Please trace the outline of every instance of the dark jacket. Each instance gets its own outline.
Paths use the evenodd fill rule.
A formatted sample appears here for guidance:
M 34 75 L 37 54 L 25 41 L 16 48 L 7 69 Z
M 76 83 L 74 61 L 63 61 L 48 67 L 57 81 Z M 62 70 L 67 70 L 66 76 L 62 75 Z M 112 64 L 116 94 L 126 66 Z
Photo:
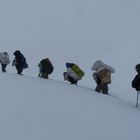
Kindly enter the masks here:
M 140 91 L 140 74 L 137 74 L 133 80 L 132 83 L 132 87 L 136 89 L 138 91 Z
M 21 52 L 17 50 L 17 51 L 14 52 L 16 63 L 17 66 L 18 64 L 18 67 L 24 68 L 23 69 L 28 67 L 28 65 L 25 58 Z
M 50 60 L 48 59 L 50 58 L 45 58 L 44 60 L 43 58 L 39 64 L 40 69 L 40 73 L 44 73 L 51 74 L 52 73 L 54 68 Z

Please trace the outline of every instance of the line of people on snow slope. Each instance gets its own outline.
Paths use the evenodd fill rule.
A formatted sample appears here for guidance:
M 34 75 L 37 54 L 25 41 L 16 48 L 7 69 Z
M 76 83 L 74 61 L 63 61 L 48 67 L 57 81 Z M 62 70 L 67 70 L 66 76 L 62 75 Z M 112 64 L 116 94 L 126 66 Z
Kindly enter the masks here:
M 26 59 L 22 53 L 18 50 L 16 50 L 13 54 L 15 57 L 13 61 L 12 62 L 12 66 L 15 66 L 17 71 L 17 75 L 18 74 L 22 75 L 23 69 L 29 68 L 28 67 L 28 63 L 27 65 Z M 6 68 L 9 63 L 10 65 L 10 61 L 9 54 L 6 52 L 0 52 L 0 60 L 2 71 L 2 72 L 6 72 Z
M 93 69 L 93 73 L 92 75 L 97 85 L 95 89 L 95 91 L 100 93 L 107 94 L 108 94 L 108 86 L 111 82 L 111 74 L 115 72 L 114 68 L 104 63 L 100 60 L 97 60 L 93 65 L 91 69 L 92 71 Z M 82 79 L 83 78 L 85 74 L 83 70 L 76 64 L 68 62 L 66 64 L 66 70 L 63 74 L 64 78 L 64 80 L 76 85 L 77 85 L 78 81 Z M 22 75 L 23 70 L 27 68 L 29 68 L 25 57 L 24 56 L 19 50 L 16 50 L 13 54 L 15 57 L 13 61 L 12 62 L 12 66 L 15 66 L 17 73 L 18 74 Z M 38 65 L 39 68 L 39 72 L 38 77 L 48 79 L 50 74 L 52 74 L 54 67 L 49 59 L 50 58 L 45 58 L 41 60 Z M 0 55 L 0 61 L 2 69 L 2 72 L 6 72 L 6 68 L 8 64 L 10 64 L 9 54 L 6 52 L 1 52 Z M 140 64 L 136 65 L 136 70 L 138 73 L 132 82 L 132 87 L 136 89 L 138 91 L 140 91 Z

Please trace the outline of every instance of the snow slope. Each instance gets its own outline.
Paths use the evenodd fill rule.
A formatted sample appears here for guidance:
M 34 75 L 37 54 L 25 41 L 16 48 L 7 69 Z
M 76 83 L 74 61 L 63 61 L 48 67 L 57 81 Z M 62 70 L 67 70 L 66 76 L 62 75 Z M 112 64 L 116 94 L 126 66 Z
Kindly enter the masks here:
M 43 140 L 47 139 L 52 140 L 72 140 L 94 140 L 92 139 L 101 140 L 122 140 L 126 139 L 129 140 L 136 139 L 140 138 L 139 127 L 140 124 L 139 119 L 140 112 L 131 102 L 120 99 L 114 96 L 109 96 L 95 93 L 93 89 L 87 88 L 80 86 L 69 85 L 69 84 L 60 81 L 39 79 L 26 76 L 19 76 L 15 74 L 0 74 L 0 83 L 1 87 L 0 100 L 0 139 L 7 140 L 36 140 L 40 139 Z

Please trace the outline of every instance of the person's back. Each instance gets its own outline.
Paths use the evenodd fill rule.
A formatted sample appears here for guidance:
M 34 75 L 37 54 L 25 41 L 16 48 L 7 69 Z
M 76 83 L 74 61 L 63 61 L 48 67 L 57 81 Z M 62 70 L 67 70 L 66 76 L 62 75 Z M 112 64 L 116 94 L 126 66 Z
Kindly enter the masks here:
M 111 66 L 104 63 L 100 60 L 97 60 L 93 65 L 91 69 L 95 72 L 92 74 L 92 75 L 97 85 L 95 89 L 95 91 L 100 92 L 98 93 L 102 92 L 104 94 L 108 94 L 108 84 L 112 83 L 111 82 L 111 73 L 114 73 L 115 72 L 114 68 L 111 67 Z
M 105 68 L 109 70 L 111 73 L 115 73 L 115 69 L 111 66 L 106 64 L 103 62 L 101 61 L 103 60 L 97 60 L 93 65 L 91 69 L 91 70 L 96 71 L 97 71 L 101 68 Z
M 136 89 L 138 91 L 140 91 L 140 64 L 137 64 L 135 67 L 138 74 L 136 75 L 132 82 L 132 87 Z
M 43 59 L 40 61 L 41 73 L 47 72 L 47 65 L 45 59 Z
M 81 80 L 82 78 L 85 74 L 83 70 L 81 70 L 81 69 L 78 65 L 74 64 L 72 67 L 72 70 L 76 73 L 79 78 L 78 80 Z
M 7 52 L 3 52 L 1 53 L 0 54 L 0 61 L 3 65 L 4 64 L 8 65 L 10 62 L 9 56 Z
M 0 53 L 0 61 L 2 68 L 2 72 L 6 72 L 6 66 L 10 63 L 9 54 L 7 52 L 4 52 Z
M 23 70 L 24 69 L 28 68 L 28 63 L 27 65 L 26 59 L 22 53 L 18 50 L 16 50 L 13 54 L 15 57 L 16 58 L 12 61 L 15 61 L 15 66 L 17 70 L 17 73 L 21 75 L 21 74 Z
M 137 74 L 133 80 L 132 83 L 132 87 L 136 89 L 138 91 L 140 91 L 140 74 Z
M 67 61 L 66 66 L 67 69 L 66 72 L 63 73 L 64 79 L 66 81 L 70 82 L 72 84 L 77 84 L 77 80 L 78 82 L 77 78 L 77 74 L 72 70 L 72 66 L 75 64 L 72 63 L 68 63 Z
M 67 62 L 66 64 L 67 72 L 65 72 L 63 73 L 64 79 L 65 80 L 69 81 L 71 84 L 77 84 L 78 81 L 81 80 L 84 75 L 84 73 L 79 67 L 79 66 L 73 63 L 69 63 Z
M 22 53 L 18 50 L 14 52 L 15 58 L 16 60 L 16 64 L 21 67 L 24 66 L 26 60 Z
M 101 70 L 100 68 L 98 72 L 97 70 L 97 74 L 101 81 L 101 84 L 107 84 L 111 83 L 111 73 L 108 69 L 104 68 L 101 68 Z
M 48 79 L 48 75 L 50 75 L 53 71 L 54 68 L 50 60 L 48 59 L 50 58 L 44 58 L 46 59 L 42 59 L 38 65 L 39 67 L 39 73 L 38 77 L 39 77 L 43 78 Z

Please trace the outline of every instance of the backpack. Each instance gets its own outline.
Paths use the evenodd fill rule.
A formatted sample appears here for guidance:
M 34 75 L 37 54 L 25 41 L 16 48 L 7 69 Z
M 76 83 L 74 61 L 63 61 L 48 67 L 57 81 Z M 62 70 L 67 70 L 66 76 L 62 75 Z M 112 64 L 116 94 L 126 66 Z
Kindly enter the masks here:
M 29 67 L 26 61 L 25 62 L 23 68 L 24 69 L 29 68 Z
M 75 64 L 73 64 L 72 69 L 81 79 L 85 74 L 80 68 L 78 68 L 80 67 Z
M 41 71 L 42 73 L 46 73 L 47 71 L 47 74 L 51 74 L 53 72 L 54 68 L 52 64 L 49 59 L 50 58 L 46 58 L 46 59 L 41 60 L 40 65 L 41 63 L 42 70 Z
M 21 58 L 23 69 L 29 68 L 28 63 L 27 65 L 26 58 L 25 57 L 21 55 Z
M 27 65 L 26 59 L 23 55 L 22 53 L 18 52 L 16 54 L 16 62 L 19 66 L 20 64 L 20 68 L 21 67 L 24 69 L 28 68 L 28 63 Z
M 111 73 L 108 69 L 104 68 L 103 68 L 97 72 L 97 75 L 101 81 L 101 84 L 107 84 L 111 83 Z

